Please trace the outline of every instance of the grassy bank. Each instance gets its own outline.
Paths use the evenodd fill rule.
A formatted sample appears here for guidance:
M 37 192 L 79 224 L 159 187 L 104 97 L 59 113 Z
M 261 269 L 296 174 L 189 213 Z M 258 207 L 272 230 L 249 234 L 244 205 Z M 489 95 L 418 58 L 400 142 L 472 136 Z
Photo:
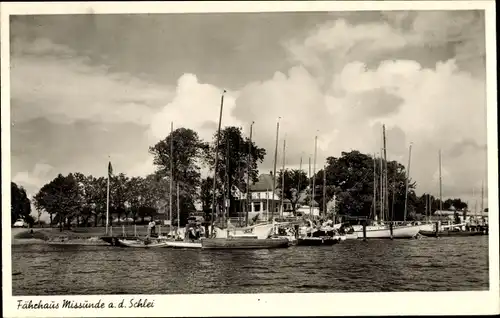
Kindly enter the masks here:
M 11 229 L 12 233 L 12 244 L 27 244 L 42 243 L 65 244 L 82 244 L 95 245 L 106 244 L 98 238 L 105 235 L 106 235 L 106 227 L 77 227 L 70 230 L 66 230 L 60 231 L 60 228 L 41 228 L 27 229 L 15 228 Z M 143 225 L 140 226 L 128 225 L 122 226 L 114 226 L 108 228 L 108 235 L 120 236 L 124 234 L 127 236 L 131 236 L 135 235 L 140 236 L 147 236 L 147 226 Z M 161 234 L 167 234 L 168 230 L 168 227 L 157 227 L 157 231 L 161 230 Z

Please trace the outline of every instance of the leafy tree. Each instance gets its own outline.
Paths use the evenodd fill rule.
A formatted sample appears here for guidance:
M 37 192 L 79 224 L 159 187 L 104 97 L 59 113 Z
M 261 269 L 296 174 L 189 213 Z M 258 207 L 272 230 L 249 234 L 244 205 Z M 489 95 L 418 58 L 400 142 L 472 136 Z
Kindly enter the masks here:
M 330 201 L 335 193 L 337 197 L 337 205 L 339 214 L 354 216 L 373 217 L 373 210 L 380 218 L 381 214 L 380 203 L 378 200 L 374 209 L 373 204 L 373 194 L 374 186 L 377 193 L 377 200 L 380 194 L 379 192 L 380 159 L 375 160 L 370 156 L 357 151 L 343 152 L 339 158 L 331 157 L 327 158 L 326 173 L 326 200 Z M 386 219 L 403 220 L 406 180 L 405 170 L 404 166 L 394 161 L 389 161 L 387 164 L 388 193 L 387 197 L 388 201 L 383 217 Z M 321 170 L 316 174 L 315 185 L 316 183 L 315 195 L 315 199 L 322 207 L 323 193 L 323 171 Z M 415 188 L 415 183 L 410 180 L 408 201 L 409 211 L 415 211 L 411 202 L 415 201 L 413 191 Z M 377 183 L 374 183 L 374 167 L 375 169 Z
M 35 205 L 40 209 L 47 211 L 51 217 L 51 225 L 52 223 L 52 215 L 57 214 L 61 231 L 66 220 L 68 227 L 72 218 L 78 214 L 83 201 L 81 195 L 80 188 L 74 175 L 70 173 L 68 176 L 59 175 L 49 183 L 42 187 L 35 197 Z
M 178 128 L 154 146 L 150 148 L 150 153 L 154 155 L 154 163 L 158 168 L 157 174 L 159 178 L 167 177 L 167 178 L 173 178 L 174 186 L 174 194 L 178 184 L 182 198 L 182 206 L 185 211 L 185 214 L 194 209 L 194 202 L 197 198 L 199 194 L 198 190 L 201 182 L 200 163 L 202 162 L 208 148 L 208 145 L 201 140 L 196 132 L 190 129 L 184 128 Z M 170 164 L 171 160 L 173 165 L 173 174 L 170 173 Z M 173 154 L 171 157 L 171 140 L 173 144 Z
M 29 215 L 30 215 L 31 211 L 31 206 L 29 198 L 28 198 L 25 190 L 23 187 L 19 187 L 15 182 L 11 182 L 11 224 L 13 224 L 17 219 L 21 219 L 26 220 Z
M 200 198 L 202 206 L 202 210 L 208 215 L 211 211 L 211 207 L 213 195 L 213 177 L 207 177 L 202 179 L 201 183 L 200 194 Z
M 212 144 L 206 149 L 205 160 L 213 173 L 215 165 L 215 154 L 218 152 L 219 161 L 218 161 L 216 190 L 218 198 L 218 203 L 222 204 L 222 198 L 230 194 L 230 207 L 236 210 L 234 203 L 236 192 L 239 191 L 246 192 L 247 186 L 247 172 L 249 175 L 250 180 L 254 182 L 258 180 L 258 163 L 262 163 L 266 153 L 265 148 L 259 148 L 254 142 L 250 142 L 249 138 L 243 138 L 241 128 L 230 126 L 221 130 L 219 146 L 217 150 L 217 133 L 214 134 Z M 249 150 L 250 152 L 250 162 L 249 159 Z
M 300 197 L 300 193 L 306 189 L 308 185 L 308 179 L 307 174 L 303 171 L 298 169 L 286 170 L 280 170 L 278 176 L 279 183 L 277 187 L 280 191 L 280 197 L 283 196 L 283 198 L 289 200 L 291 204 L 294 215 L 296 214 L 296 208 Z M 284 176 L 284 189 L 282 189 L 282 183 L 281 181 Z

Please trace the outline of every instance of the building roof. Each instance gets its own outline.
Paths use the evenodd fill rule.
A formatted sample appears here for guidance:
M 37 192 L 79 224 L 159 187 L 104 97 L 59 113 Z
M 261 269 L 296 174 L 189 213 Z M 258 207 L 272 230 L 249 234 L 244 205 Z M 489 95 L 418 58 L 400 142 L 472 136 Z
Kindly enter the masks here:
M 253 192 L 257 192 L 272 191 L 273 185 L 273 178 L 271 174 L 261 174 L 259 177 L 258 181 L 254 183 L 250 186 L 250 191 Z

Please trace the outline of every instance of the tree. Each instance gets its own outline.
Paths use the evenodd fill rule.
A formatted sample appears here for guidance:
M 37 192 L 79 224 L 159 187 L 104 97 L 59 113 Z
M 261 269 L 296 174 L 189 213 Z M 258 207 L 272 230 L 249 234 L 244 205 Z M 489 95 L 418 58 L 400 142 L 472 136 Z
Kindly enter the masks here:
M 215 166 L 215 156 L 218 151 L 218 163 L 216 179 L 216 191 L 218 199 L 218 203 L 222 204 L 222 198 L 227 196 L 229 192 L 230 207 L 235 207 L 234 202 L 236 191 L 246 192 L 247 186 L 247 177 L 249 173 L 249 179 L 254 182 L 258 180 L 258 164 L 263 162 L 266 152 L 265 148 L 260 148 L 252 141 L 248 138 L 243 138 L 241 128 L 230 126 L 221 130 L 219 146 L 217 149 L 217 131 L 213 137 L 213 141 L 210 146 L 206 148 L 205 161 L 213 173 Z
M 51 218 L 51 225 L 53 220 L 52 216 L 56 214 L 59 221 L 61 231 L 66 220 L 68 227 L 72 218 L 77 215 L 83 202 L 79 186 L 76 179 L 72 173 L 67 176 L 59 175 L 49 183 L 42 187 L 35 197 L 35 204 L 38 209 L 42 209 L 48 212 Z
M 296 208 L 300 197 L 300 193 L 306 189 L 308 185 L 308 179 L 307 174 L 303 171 L 296 169 L 289 170 L 280 170 L 278 176 L 279 183 L 277 187 L 280 191 L 280 197 L 283 196 L 283 198 L 289 200 L 291 204 L 294 215 L 296 214 Z M 284 176 L 284 189 L 282 189 L 282 183 L 281 181 Z
M 189 210 L 194 208 L 194 202 L 197 198 L 199 194 L 199 188 L 201 180 L 200 165 L 207 150 L 208 145 L 201 140 L 196 132 L 190 129 L 184 128 L 178 128 L 154 146 L 150 148 L 150 153 L 154 155 L 154 163 L 158 168 L 157 174 L 159 178 L 173 178 L 174 186 L 174 194 L 178 184 L 183 196 L 183 207 Z M 170 165 L 171 161 L 173 165 L 173 174 L 170 173 Z M 173 156 L 170 150 L 171 140 L 173 144 Z
M 387 195 L 388 203 L 382 216 L 380 205 L 380 158 L 374 159 L 373 157 L 356 151 L 350 152 L 343 152 L 339 158 L 331 157 L 327 157 L 326 174 L 326 184 L 327 186 L 326 197 L 327 202 L 331 200 L 335 193 L 337 197 L 337 203 L 339 214 L 354 216 L 370 217 L 374 217 L 373 213 L 385 219 L 403 220 L 406 186 L 406 178 L 405 167 L 401 164 L 395 161 L 389 161 L 386 163 L 387 167 Z M 322 207 L 323 193 L 323 171 L 321 170 L 316 174 L 315 185 L 315 199 Z M 413 204 L 415 200 L 412 193 L 415 188 L 415 183 L 409 179 L 408 211 L 415 211 Z M 373 205 L 373 195 L 374 187 L 377 192 L 377 201 L 375 207 Z M 385 165 L 385 161 L 381 162 Z
M 11 226 L 18 219 L 26 220 L 31 212 L 31 204 L 29 199 L 24 188 L 19 186 L 15 183 L 11 181 Z
M 213 197 L 213 177 L 207 177 L 202 179 L 201 183 L 200 192 L 200 199 L 202 206 L 202 210 L 203 210 L 205 214 L 209 214 L 211 210 L 211 206 Z

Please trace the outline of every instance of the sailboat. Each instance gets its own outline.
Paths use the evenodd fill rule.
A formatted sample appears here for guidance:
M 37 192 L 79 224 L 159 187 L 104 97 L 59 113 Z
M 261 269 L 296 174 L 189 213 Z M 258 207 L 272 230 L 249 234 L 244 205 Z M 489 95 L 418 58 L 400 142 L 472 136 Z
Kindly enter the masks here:
M 475 230 L 464 229 L 467 224 L 465 223 L 457 224 L 453 224 L 445 226 L 440 226 L 438 222 L 438 224 L 434 225 L 432 230 L 426 228 L 419 231 L 420 234 L 428 237 L 451 236 L 477 236 L 486 234 L 487 232 L 480 228 L 475 227 Z M 439 183 L 440 205 L 440 210 L 442 210 L 442 186 L 441 163 L 441 151 L 439 151 Z
M 418 233 L 420 229 L 420 225 L 404 225 L 406 224 L 399 225 L 392 222 L 385 222 L 384 217 L 389 214 L 387 213 L 388 203 L 387 180 L 387 169 L 386 146 L 385 125 L 383 125 L 383 146 L 382 150 L 383 158 L 381 158 L 381 168 L 380 183 L 381 187 L 380 206 L 380 215 L 378 220 L 376 214 L 374 215 L 375 221 L 371 224 L 366 226 L 364 231 L 362 225 L 356 225 L 352 226 L 353 229 L 358 238 L 396 239 L 397 238 L 414 238 Z M 411 153 L 411 146 L 410 148 L 410 155 Z
M 290 242 L 286 239 L 275 238 L 269 238 L 274 228 L 274 224 L 256 225 L 252 227 L 238 228 L 229 228 L 223 229 L 216 227 L 214 223 L 215 219 L 216 180 L 218 164 L 218 151 L 216 151 L 215 158 L 215 168 L 213 188 L 211 230 L 210 237 L 201 239 L 202 249 L 246 249 L 277 248 L 288 247 Z M 222 120 L 224 97 L 225 90 L 221 98 L 221 102 L 219 119 L 216 143 L 217 143 L 216 149 L 219 148 L 221 124 Z M 279 122 L 278 120 L 277 133 L 279 132 Z M 249 235 L 251 233 L 254 235 Z

